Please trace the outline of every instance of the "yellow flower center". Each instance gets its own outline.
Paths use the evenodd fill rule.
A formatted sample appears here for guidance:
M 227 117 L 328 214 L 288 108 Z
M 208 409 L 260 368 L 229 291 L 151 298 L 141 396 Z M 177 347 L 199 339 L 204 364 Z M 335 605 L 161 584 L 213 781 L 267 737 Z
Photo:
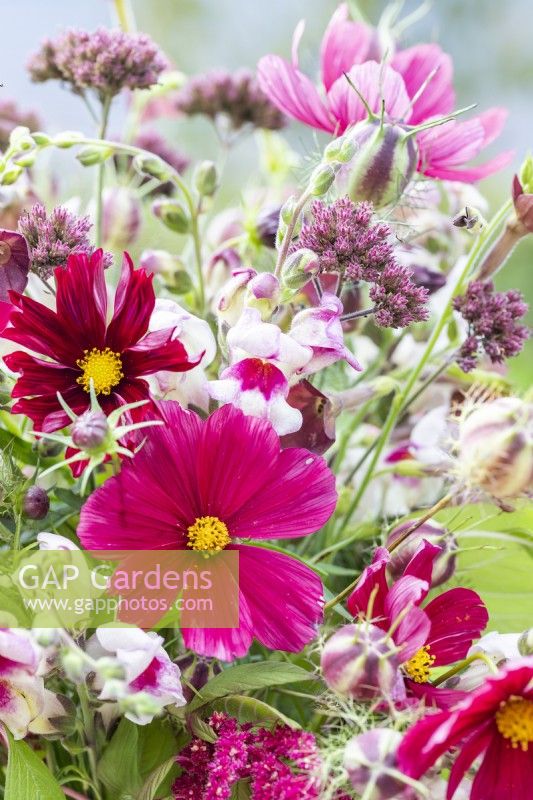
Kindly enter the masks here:
M 502 703 L 495 716 L 496 724 L 499 732 L 506 739 L 510 740 L 513 748 L 521 748 L 525 753 L 528 749 L 529 743 L 533 742 L 533 700 L 517 697 L 511 697 L 510 699 Z
M 85 350 L 83 358 L 77 360 L 76 364 L 81 369 L 83 374 L 76 379 L 86 392 L 90 392 L 90 382 L 93 381 L 94 387 L 96 394 L 109 395 L 114 387 L 118 385 L 120 381 L 124 376 L 122 369 L 122 362 L 119 354 L 107 347 L 103 350 L 94 347 L 91 351 Z
M 197 551 L 202 551 L 217 552 L 222 550 L 230 543 L 231 539 L 226 524 L 217 517 L 213 516 L 204 516 L 196 519 L 194 524 L 188 527 L 188 537 L 189 541 L 187 546 Z
M 430 674 L 430 670 L 434 662 L 436 657 L 429 654 L 430 646 L 425 645 L 408 661 L 403 665 L 403 669 L 412 680 L 417 683 L 425 683 L 429 681 Z

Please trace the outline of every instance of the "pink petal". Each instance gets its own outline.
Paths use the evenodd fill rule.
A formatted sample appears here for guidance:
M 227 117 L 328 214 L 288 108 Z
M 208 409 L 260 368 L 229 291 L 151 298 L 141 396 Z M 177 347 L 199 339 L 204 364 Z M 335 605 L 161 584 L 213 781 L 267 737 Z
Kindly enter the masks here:
M 431 586 L 433 565 L 436 558 L 442 552 L 442 548 L 424 539 L 420 544 L 415 553 L 405 568 L 404 575 L 411 575 L 425 581 Z
M 408 687 L 410 696 L 415 697 L 422 701 L 425 707 L 430 708 L 435 707 L 439 709 L 448 709 L 454 707 L 465 698 L 466 692 L 453 689 L 448 689 L 433 685 L 429 682 L 420 684 L 406 678 L 406 683 Z
M 262 473 L 266 478 L 261 486 L 228 522 L 233 536 L 259 538 L 288 538 L 308 535 L 320 529 L 327 521 L 335 509 L 337 498 L 335 478 L 323 458 L 306 450 L 289 448 L 279 453 L 275 467 L 267 477 L 266 471 Z M 262 474 L 260 461 L 254 465 L 256 473 Z M 240 458 L 245 454 L 241 451 Z
M 488 722 L 484 730 L 480 730 L 461 746 L 451 770 L 448 785 L 448 790 L 447 794 L 451 798 L 461 782 L 466 772 L 478 756 L 486 750 L 493 738 L 492 723 Z
M 520 747 L 512 748 L 504 738 L 497 734 L 492 736 L 484 758 L 475 776 L 470 796 L 471 800 L 526 800 L 531 799 L 531 782 L 533 771 L 533 754 L 530 749 L 524 752 Z
M 363 23 L 350 21 L 347 4 L 342 4 L 335 11 L 326 29 L 321 46 L 321 59 L 322 81 L 327 92 L 337 79 L 354 66 L 374 57 L 379 61 L 379 55 L 377 45 L 377 35 L 373 28 Z
M 385 605 L 385 612 L 388 619 L 393 623 L 402 614 L 402 618 L 393 636 L 396 643 L 402 646 L 401 655 L 402 661 L 408 661 L 420 649 L 426 644 L 430 628 L 430 621 L 424 612 L 418 606 L 429 590 L 427 582 L 411 576 L 406 576 L 399 579 L 391 588 L 386 598 Z
M 381 110 L 382 98 L 385 102 L 385 110 L 389 119 L 399 119 L 408 107 L 409 99 L 402 77 L 388 66 L 378 64 L 372 60 L 363 64 L 354 66 L 348 74 L 352 82 L 374 113 L 379 114 Z M 357 93 L 348 82 L 343 74 L 334 83 L 328 93 L 328 102 L 334 116 L 339 122 L 339 133 L 343 132 L 348 127 L 367 118 L 367 113 L 364 106 Z
M 430 646 L 430 653 L 436 657 L 435 666 L 447 664 L 457 661 L 465 657 L 474 639 L 478 639 L 488 622 L 488 613 L 479 595 L 470 589 L 456 588 L 443 593 L 432 600 L 424 609 L 431 622 L 431 628 L 427 641 Z
M 373 599 L 371 619 L 381 627 L 388 628 L 389 624 L 385 609 L 385 603 L 389 590 L 386 577 L 386 569 L 390 559 L 389 551 L 382 547 L 378 547 L 375 552 L 372 563 L 364 570 L 355 589 L 347 600 L 347 610 L 355 617 L 361 614 L 367 616 L 371 595 L 377 586 L 377 591 Z
M 323 589 L 321 580 L 310 568 L 295 558 L 264 548 L 239 545 L 239 570 L 240 588 L 250 611 L 253 634 L 264 646 L 274 650 L 297 652 L 316 637 L 318 626 L 323 618 Z
M 260 59 L 258 66 L 258 78 L 261 89 L 278 108 L 289 116 L 313 127 L 329 132 L 334 132 L 335 126 L 327 109 L 310 79 L 279 56 L 269 55 Z
M 412 107 L 411 113 L 407 117 L 410 124 L 416 125 L 433 117 L 448 115 L 453 109 L 455 104 L 455 95 L 452 82 L 453 66 L 450 56 L 443 52 L 439 46 L 434 44 L 422 44 L 397 52 L 391 62 L 391 67 L 403 77 L 407 92 L 411 101 L 432 73 L 437 70 L 429 81 Z

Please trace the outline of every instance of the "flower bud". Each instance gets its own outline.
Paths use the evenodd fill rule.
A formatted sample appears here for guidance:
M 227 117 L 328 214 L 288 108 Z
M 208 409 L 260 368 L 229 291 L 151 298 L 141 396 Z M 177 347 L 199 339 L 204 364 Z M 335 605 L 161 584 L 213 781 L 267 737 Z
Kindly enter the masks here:
M 181 265 L 181 260 L 167 251 L 163 250 L 157 250 L 147 249 L 142 252 L 140 257 L 139 264 L 146 272 L 150 274 L 171 275 L 179 269 Z
M 296 206 L 296 199 L 294 195 L 291 195 L 286 201 L 282 207 L 280 211 L 280 219 L 287 225 L 288 225 L 294 213 Z
M 38 486 L 34 485 L 29 488 L 24 495 L 23 504 L 23 514 L 29 519 L 40 520 L 45 518 L 50 508 L 50 500 L 45 490 Z
M 81 653 L 74 649 L 66 650 L 61 654 L 61 661 L 63 669 L 68 679 L 75 683 L 81 683 L 85 677 L 86 667 L 84 659 Z
M 533 193 L 525 191 L 523 185 L 515 174 L 513 181 L 512 190 L 512 194 L 516 218 L 516 224 L 524 235 L 533 232 Z
M 357 148 L 354 142 L 348 137 L 343 136 L 334 140 L 328 144 L 324 151 L 324 161 L 327 163 L 333 163 L 337 162 L 344 163 L 348 163 L 354 156 Z
M 302 248 L 291 254 L 285 261 L 281 271 L 282 299 L 287 300 L 300 290 L 314 276 L 318 274 L 319 266 L 319 260 L 317 255 L 310 249 Z
M 125 669 L 117 660 L 110 657 L 102 657 L 95 662 L 95 669 L 101 678 L 105 680 L 114 680 L 123 681 L 126 677 Z
M 321 668 L 324 679 L 329 687 L 342 695 L 360 699 L 367 699 L 382 695 L 389 696 L 397 680 L 399 661 L 393 640 L 387 638 L 385 631 L 370 623 L 363 622 L 343 626 L 326 642 L 321 655 Z
M 362 795 L 370 783 L 374 783 L 374 790 L 370 795 L 364 794 L 370 800 L 386 800 L 403 796 L 403 791 L 407 785 L 398 778 L 391 775 L 388 770 L 396 770 L 396 751 L 402 739 L 400 732 L 385 728 L 375 728 L 349 740 L 345 747 L 343 762 L 351 783 L 357 793 Z
M 11 132 L 9 136 L 9 147 L 15 149 L 22 150 L 34 148 L 34 142 L 31 136 L 29 128 L 24 126 L 16 126 Z
M 174 200 L 157 200 L 152 205 L 152 212 L 171 230 L 177 233 L 184 234 L 188 232 L 190 228 L 190 219 L 187 213 L 181 204 Z
M 21 175 L 23 171 L 22 167 L 13 166 L 9 169 L 7 169 L 2 173 L 0 183 L 3 185 L 11 185 L 15 183 Z
M 457 464 L 460 479 L 469 487 L 480 490 L 500 501 L 519 497 L 530 488 L 533 477 L 533 405 L 515 397 L 505 397 L 477 406 L 460 420 L 457 447 Z
M 152 717 L 161 710 L 161 705 L 152 695 L 147 692 L 138 692 L 138 693 L 126 696 L 119 700 L 119 707 L 121 711 L 136 718 L 142 718 L 146 716 Z
M 321 164 L 316 167 L 311 175 L 309 183 L 309 190 L 313 196 L 320 196 L 325 195 L 332 185 L 335 179 L 337 171 L 331 164 Z
M 454 216 L 452 223 L 455 227 L 466 229 L 471 234 L 476 235 L 480 233 L 485 227 L 487 223 L 480 211 L 473 207 L 469 206 L 465 206 L 459 213 Z
M 216 316 L 230 325 L 234 325 L 240 316 L 244 306 L 247 285 L 257 273 L 253 268 L 244 268 L 234 271 L 231 278 L 222 286 L 215 299 L 214 303 Z
M 280 207 L 276 206 L 262 209 L 257 217 L 256 224 L 257 235 L 263 246 L 270 248 L 274 248 L 276 243 L 276 236 L 279 225 L 280 213 Z
M 202 161 L 197 167 L 194 174 L 194 185 L 198 192 L 202 196 L 211 197 L 216 192 L 218 181 L 218 176 L 215 164 L 211 161 Z
M 74 131 L 65 131 L 55 136 L 52 140 L 52 143 L 57 147 L 63 149 L 67 149 L 75 145 L 85 137 L 82 133 Z
M 397 201 L 414 175 L 417 163 L 417 148 L 413 137 L 400 126 L 373 120 L 368 120 L 355 125 L 350 139 L 357 151 L 357 156 L 347 169 L 348 193 L 354 201 L 368 200 L 372 202 L 375 208 L 381 208 Z
M 62 444 L 43 438 L 39 438 L 34 441 L 31 449 L 43 458 L 49 458 L 57 456 L 63 448 Z
M 533 655 L 533 628 L 531 628 L 522 633 L 518 641 L 518 650 L 521 656 L 525 656 L 524 657 Z
M 114 153 L 111 147 L 102 147 L 90 146 L 82 149 L 78 152 L 76 157 L 83 166 L 91 166 L 104 163 Z
M 261 316 L 264 321 L 268 319 L 279 302 L 280 288 L 278 278 L 271 273 L 258 273 L 248 284 L 243 305 L 256 308 L 261 312 Z
M 41 131 L 36 132 L 32 132 L 31 136 L 36 145 L 40 147 L 44 147 L 50 145 L 52 142 L 52 138 L 47 134 Z
M 142 175 L 146 175 L 150 177 L 154 177 L 162 182 L 166 182 L 171 180 L 172 174 L 171 168 L 160 158 L 156 156 L 151 156 L 140 154 L 133 159 L 133 166 L 136 171 Z
M 107 247 L 118 250 L 124 250 L 137 239 L 142 223 L 142 210 L 140 201 L 134 193 L 128 187 L 116 187 L 103 191 L 103 238 Z
M 77 448 L 90 452 L 100 450 L 105 444 L 109 435 L 109 426 L 106 415 L 101 411 L 93 411 L 89 410 L 78 417 L 73 424 L 71 432 L 72 441 Z
M 446 528 L 435 522 L 427 521 L 400 543 L 391 553 L 388 570 L 391 577 L 394 582 L 403 575 L 408 563 L 414 555 L 423 540 L 442 547 L 442 553 L 437 556 L 433 563 L 431 586 L 436 587 L 449 580 L 455 571 L 457 543 L 455 537 L 448 532 Z M 390 533 L 385 545 L 387 548 L 412 526 L 414 520 L 410 520 L 395 527 Z

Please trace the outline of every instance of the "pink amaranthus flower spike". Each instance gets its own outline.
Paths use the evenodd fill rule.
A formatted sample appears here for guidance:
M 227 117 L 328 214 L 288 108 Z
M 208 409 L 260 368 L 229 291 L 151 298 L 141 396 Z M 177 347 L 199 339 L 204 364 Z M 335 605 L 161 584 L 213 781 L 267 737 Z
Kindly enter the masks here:
M 347 4 L 342 4 L 335 12 L 324 34 L 321 49 L 321 92 L 298 67 L 298 46 L 303 30 L 300 24 L 295 31 L 291 63 L 276 55 L 268 55 L 259 60 L 258 71 L 260 86 L 269 98 L 283 113 L 314 128 L 338 135 L 367 118 L 365 106 L 346 78 L 346 73 L 374 114 L 380 114 L 383 99 L 387 120 L 407 126 L 419 126 L 451 113 L 455 106 L 452 59 L 435 44 L 423 44 L 395 52 L 384 65 L 378 63 L 387 56 L 380 50 L 377 31 L 368 25 L 350 20 Z M 473 182 L 499 171 L 509 162 L 512 154 L 507 151 L 479 166 L 465 166 L 500 135 L 508 113 L 502 108 L 493 108 L 468 120 L 453 120 L 430 130 L 420 131 L 416 136 L 418 156 L 417 171 L 421 174 L 445 180 Z
M 370 607 L 372 622 L 387 631 L 395 624 L 393 638 L 401 653 L 403 681 L 394 689 L 394 699 L 402 704 L 407 695 L 424 698 L 427 703 L 445 707 L 461 698 L 462 693 L 433 686 L 430 682 L 430 668 L 450 664 L 465 658 L 473 640 L 478 638 L 487 625 L 488 613 L 478 594 L 472 590 L 460 587 L 451 589 L 439 595 L 422 607 L 430 589 L 434 561 L 443 550 L 424 539 L 406 567 L 402 576 L 389 587 L 386 570 L 390 560 L 390 553 L 383 547 L 377 548 L 372 563 L 365 569 L 357 586 L 347 601 L 347 609 L 355 616 L 366 616 Z
M 498 674 L 490 677 L 475 691 L 466 695 L 465 699 L 452 709 L 426 716 L 408 730 L 398 750 L 398 763 L 401 770 L 411 777 L 420 778 L 443 755 L 451 748 L 457 748 L 455 762 L 450 773 L 446 798 L 451 800 L 468 769 L 476 759 L 482 758 L 471 788 L 470 800 L 526 800 L 531 797 L 531 777 L 533 773 L 533 656 L 516 662 Z
M 223 406 L 205 420 L 167 400 L 157 404 L 165 426 L 151 428 L 142 450 L 88 499 L 82 511 L 77 535 L 87 549 L 154 549 L 237 550 L 239 554 L 239 628 L 182 630 L 186 646 L 202 655 L 228 660 L 246 655 L 254 637 L 269 649 L 296 652 L 314 638 L 323 613 L 323 590 L 320 578 L 299 560 L 281 553 L 242 542 L 252 537 L 260 541 L 309 535 L 324 526 L 336 505 L 335 478 L 322 458 L 298 447 L 281 451 L 279 438 L 269 422 L 247 415 L 230 405 Z

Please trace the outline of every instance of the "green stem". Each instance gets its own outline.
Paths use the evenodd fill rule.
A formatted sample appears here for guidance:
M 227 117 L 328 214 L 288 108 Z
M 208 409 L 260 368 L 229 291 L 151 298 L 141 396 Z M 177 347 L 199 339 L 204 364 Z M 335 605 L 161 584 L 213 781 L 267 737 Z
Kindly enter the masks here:
M 306 204 L 311 197 L 311 193 L 306 189 L 301 195 L 294 209 L 293 213 L 289 222 L 279 251 L 274 273 L 278 277 L 279 277 L 284 263 L 287 257 L 294 233 L 297 222 Z
M 135 30 L 134 14 L 129 0 L 114 0 L 115 11 L 118 19 L 119 24 L 122 30 L 127 33 Z
M 490 658 L 484 653 L 475 653 L 462 661 L 433 681 L 433 686 L 438 686 L 440 685 L 450 678 L 461 672 L 472 663 L 477 660 L 483 661 L 488 667 L 492 674 L 498 674 L 498 668 Z
M 102 229 L 103 207 L 103 195 L 105 172 L 105 162 L 98 165 L 97 172 L 96 199 L 96 221 L 95 230 L 96 248 L 102 247 Z M 103 100 L 102 107 L 102 114 L 98 137 L 101 141 L 105 139 L 112 99 L 110 95 Z
M 15 532 L 13 542 L 13 550 L 17 551 L 20 550 L 21 544 L 22 522 L 22 510 L 17 514 Z
M 94 722 L 94 714 L 91 708 L 89 695 L 86 683 L 78 684 L 78 694 L 84 729 L 84 735 L 87 746 L 87 750 L 92 781 L 99 798 L 101 795 L 97 773 L 96 742 L 96 732 Z
M 481 260 L 486 250 L 512 206 L 510 199 L 497 213 L 476 241 L 466 262 L 452 290 L 450 298 L 434 328 L 422 356 L 411 372 L 402 392 L 398 394 L 392 403 L 380 437 L 377 439 L 372 458 L 358 491 L 346 514 L 341 530 L 345 529 L 348 524 L 372 478 L 373 472 L 394 428 L 397 421 L 403 411 L 405 403 L 429 360 L 440 337 L 453 312 L 453 298 L 460 293 L 466 280 L 475 270 L 477 265 Z

